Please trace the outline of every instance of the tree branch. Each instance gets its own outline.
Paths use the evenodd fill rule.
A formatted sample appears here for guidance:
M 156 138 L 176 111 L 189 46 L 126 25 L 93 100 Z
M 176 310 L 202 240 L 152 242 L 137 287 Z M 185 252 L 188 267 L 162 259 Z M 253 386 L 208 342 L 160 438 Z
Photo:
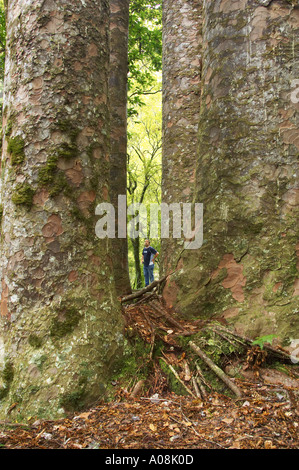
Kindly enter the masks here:
M 238 398 L 241 398 L 242 394 L 240 390 L 229 378 L 222 369 L 221 369 L 202 351 L 201 350 L 194 342 L 190 341 L 189 345 L 194 352 L 202 359 L 225 384 L 235 393 Z
M 145 293 L 150 291 L 164 281 L 168 276 L 172 275 L 175 271 L 173 271 L 171 272 L 160 279 L 158 280 L 153 281 L 152 283 L 136 292 L 132 294 L 130 294 L 121 298 L 120 299 L 121 303 L 123 303 L 134 299 L 140 297 Z

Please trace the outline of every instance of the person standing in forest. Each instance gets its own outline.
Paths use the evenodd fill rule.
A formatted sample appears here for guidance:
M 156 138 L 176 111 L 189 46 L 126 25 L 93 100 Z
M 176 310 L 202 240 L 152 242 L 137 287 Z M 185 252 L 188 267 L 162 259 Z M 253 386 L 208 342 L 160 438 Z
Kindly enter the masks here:
M 150 242 L 147 238 L 144 243 L 144 249 L 143 247 L 142 257 L 141 261 L 143 265 L 143 270 L 145 282 L 145 285 L 148 286 L 149 282 L 153 282 L 154 280 L 154 275 L 153 273 L 155 260 L 159 254 L 154 248 L 150 246 Z

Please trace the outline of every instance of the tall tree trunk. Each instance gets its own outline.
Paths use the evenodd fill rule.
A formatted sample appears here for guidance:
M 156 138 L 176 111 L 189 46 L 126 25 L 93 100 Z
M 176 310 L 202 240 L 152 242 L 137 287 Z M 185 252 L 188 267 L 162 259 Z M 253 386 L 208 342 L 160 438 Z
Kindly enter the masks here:
M 140 241 L 139 237 L 135 238 L 131 238 L 131 242 L 133 247 L 134 262 L 135 268 L 135 277 L 136 281 L 135 288 L 139 289 L 139 288 L 143 287 L 143 282 L 141 270 L 141 264 L 140 258 L 141 260 L 140 247 Z
M 163 109 L 162 180 L 162 202 L 169 203 L 183 203 L 192 202 L 196 163 L 198 126 L 200 106 L 201 78 L 202 18 L 202 0 L 163 0 Z M 183 239 L 169 238 L 165 239 L 161 238 L 161 276 L 173 270 L 177 264 L 183 247 Z M 168 279 L 164 291 L 164 295 L 170 303 L 175 292 L 173 278 Z
M 4 99 L 4 138 L 1 168 L 2 174 L 1 201 L 3 207 L 1 261 L 0 396 L 0 413 L 3 417 L 11 405 L 16 404 L 10 417 L 29 416 L 57 417 L 68 411 L 89 403 L 103 394 L 109 377 L 121 352 L 123 326 L 120 309 L 115 292 L 109 240 L 99 240 L 95 234 L 95 206 L 108 199 L 110 178 L 108 161 L 109 143 L 108 76 L 109 72 L 109 3 L 105 0 L 94 1 L 10 0 L 7 15 L 8 45 L 7 52 Z
M 129 16 L 129 0 L 110 0 L 110 64 L 109 87 L 109 95 L 111 110 L 111 152 L 110 159 L 111 171 L 110 197 L 117 214 L 118 204 L 118 195 L 126 195 L 127 189 L 126 171 L 127 151 L 127 85 L 128 63 L 128 38 Z M 116 289 L 119 295 L 131 292 L 128 263 L 128 249 L 127 238 L 119 238 L 120 232 L 116 231 L 116 238 L 111 240 L 113 253 L 113 263 Z
M 298 190 L 298 107 L 292 88 L 293 80 L 299 76 L 298 63 L 298 10 L 287 0 L 268 1 L 242 0 L 234 1 L 218 0 L 204 3 L 203 54 L 203 86 L 199 124 L 199 139 L 195 201 L 204 203 L 204 244 L 197 252 L 184 252 L 182 259 L 183 270 L 176 280 L 177 297 L 175 301 L 178 309 L 185 314 L 206 316 L 221 315 L 252 337 L 271 332 L 286 340 L 298 332 L 298 316 L 296 307 L 298 291 Z

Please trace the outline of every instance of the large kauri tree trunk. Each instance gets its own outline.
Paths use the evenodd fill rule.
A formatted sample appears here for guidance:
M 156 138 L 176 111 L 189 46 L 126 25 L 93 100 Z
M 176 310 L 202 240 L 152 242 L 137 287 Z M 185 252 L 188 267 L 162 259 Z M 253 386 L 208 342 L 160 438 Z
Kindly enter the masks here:
M 5 78 L 4 107 L 4 136 L 1 169 L 2 174 L 1 203 L 3 209 L 1 235 L 0 411 L 2 417 L 11 410 L 11 420 L 27 416 L 56 417 L 91 402 L 103 394 L 109 377 L 119 356 L 122 344 L 122 323 L 119 305 L 115 293 L 109 240 L 99 240 L 95 234 L 95 206 L 109 198 L 109 116 L 108 99 L 109 53 L 109 3 L 105 0 L 94 1 L 9 0 L 7 16 L 8 43 Z
M 110 63 L 109 86 L 109 95 L 111 111 L 111 147 L 110 164 L 111 170 L 110 199 L 115 209 L 115 213 L 118 214 L 118 195 L 126 195 L 127 191 L 127 177 L 126 173 L 127 167 L 127 88 L 128 60 L 128 39 L 129 17 L 129 0 L 110 0 Z M 118 217 L 116 223 L 116 237 L 111 240 L 114 256 L 112 257 L 114 269 L 115 285 L 119 296 L 131 292 L 128 262 L 128 247 L 127 238 L 122 230 L 118 230 Z
M 178 203 L 189 203 L 193 201 L 193 189 L 195 177 L 197 150 L 197 140 L 200 105 L 202 54 L 202 0 L 179 0 L 175 2 L 168 0 L 164 0 L 163 5 L 163 109 L 162 180 L 162 202 L 167 204 Z M 170 211 L 170 238 L 161 238 L 161 277 L 180 265 L 180 255 L 184 244 L 183 233 L 181 238 L 174 238 L 172 230 L 172 214 Z M 164 296 L 169 305 L 175 299 L 176 291 L 174 278 L 168 278 L 164 290 Z
M 285 0 L 266 1 L 262 0 L 219 0 L 204 3 L 202 92 L 199 122 L 197 169 L 194 200 L 204 204 L 204 244 L 199 250 L 182 253 L 181 270 L 175 279 L 175 304 L 182 314 L 207 317 L 222 316 L 253 337 L 272 332 L 284 340 L 298 337 L 298 246 L 298 101 L 294 92 L 294 81 L 299 77 L 298 60 L 298 41 L 299 11 L 294 2 Z

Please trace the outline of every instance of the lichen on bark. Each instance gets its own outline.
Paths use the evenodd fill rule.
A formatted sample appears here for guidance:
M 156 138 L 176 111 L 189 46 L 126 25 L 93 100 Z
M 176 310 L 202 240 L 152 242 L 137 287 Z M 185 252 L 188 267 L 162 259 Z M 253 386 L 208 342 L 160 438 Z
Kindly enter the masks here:
M 202 0 L 193 0 L 189 1 L 181 0 L 176 1 L 164 0 L 163 5 L 163 59 L 162 63 L 163 85 L 162 109 L 163 113 L 162 129 L 163 133 L 162 155 L 162 202 L 169 203 L 183 203 L 192 202 L 197 150 L 197 137 L 200 106 L 202 54 Z M 182 250 L 182 240 L 173 238 L 172 226 L 170 222 L 170 238 L 161 238 L 161 277 L 175 268 L 179 252 Z M 173 256 L 168 255 L 173 252 Z M 170 286 L 169 291 L 173 290 Z
M 110 0 L 110 53 L 109 76 L 109 98 L 111 109 L 111 119 L 110 124 L 111 138 L 110 153 L 109 157 L 110 163 L 110 199 L 117 214 L 118 208 L 118 195 L 127 195 L 127 112 L 126 114 L 127 105 L 128 51 L 129 17 L 129 0 Z M 121 236 L 117 218 L 116 223 L 116 237 L 111 240 L 113 252 L 118 253 L 118 256 L 113 256 L 114 273 L 116 288 L 119 295 L 127 294 L 131 292 L 128 262 L 128 252 L 127 237 Z
M 94 209 L 97 204 L 107 199 L 110 177 L 107 156 L 109 149 L 109 113 L 108 90 L 109 54 L 109 3 L 105 0 L 97 2 L 76 0 L 67 4 L 62 0 L 55 2 L 36 0 L 13 0 L 8 4 L 7 19 L 8 42 L 4 91 L 4 128 L 8 133 L 3 137 L 1 203 L 4 208 L 2 222 L 1 269 L 0 372 L 5 370 L 6 357 L 10 358 L 14 374 L 0 402 L 0 415 L 4 418 L 12 403 L 18 403 L 11 412 L 12 419 L 21 420 L 26 416 L 55 417 L 63 415 L 69 408 L 66 397 L 79 390 L 80 404 L 87 404 L 103 395 L 109 377 L 121 355 L 123 338 L 120 306 L 115 292 L 109 240 L 99 240 L 95 233 L 96 218 Z M 12 143 L 18 144 L 16 160 L 12 160 Z M 24 138 L 24 142 L 13 140 L 18 136 Z M 83 368 L 86 373 L 82 382 Z
M 298 333 L 298 261 L 296 250 L 298 239 L 298 185 L 297 168 L 298 142 L 295 131 L 298 127 L 298 114 L 290 96 L 292 80 L 298 76 L 298 10 L 285 1 L 274 1 L 267 6 L 259 6 L 255 0 L 233 1 L 221 0 L 214 2 L 205 2 L 203 12 L 203 60 L 195 186 L 193 202 L 204 203 L 204 242 L 199 250 L 184 250 L 180 260 L 180 268 L 164 291 L 165 299 L 185 315 L 210 317 L 217 316 L 235 324 L 242 331 L 252 336 L 273 333 L 286 343 Z M 172 172 L 168 178 L 171 184 Z

